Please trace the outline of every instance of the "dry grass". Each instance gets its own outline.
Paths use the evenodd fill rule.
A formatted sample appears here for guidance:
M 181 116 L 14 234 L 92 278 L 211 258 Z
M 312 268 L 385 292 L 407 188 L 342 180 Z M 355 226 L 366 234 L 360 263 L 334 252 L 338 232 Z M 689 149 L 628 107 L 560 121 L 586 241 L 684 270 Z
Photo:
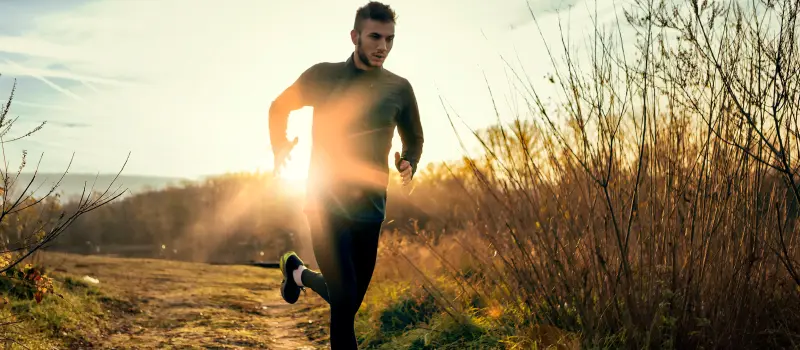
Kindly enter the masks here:
M 582 58 L 565 38 L 560 49 L 546 47 L 555 69 L 551 80 L 558 99 L 546 102 L 536 82 L 508 64 L 520 104 L 529 109 L 518 114 L 515 122 L 476 132 L 485 155 L 468 159 L 459 167 L 450 167 L 451 177 L 437 191 L 427 183 L 423 197 L 447 196 L 447 208 L 458 208 L 464 220 L 447 228 L 405 227 L 421 243 L 392 249 L 399 257 L 383 275 L 393 279 L 415 271 L 440 311 L 467 328 L 474 318 L 497 314 L 502 321 L 485 325 L 483 329 L 511 339 L 508 344 L 531 344 L 544 324 L 578 336 L 584 348 L 791 348 L 800 346 L 800 229 L 798 219 L 800 153 L 798 48 L 795 32 L 800 5 L 795 1 L 673 4 L 636 0 L 628 5 L 625 19 L 636 34 L 634 42 L 622 40 L 621 25 L 608 32 L 598 28 L 587 41 L 588 54 Z M 419 244 L 436 248 L 422 251 Z M 461 253 L 452 251 L 456 241 Z
M 17 302 L 5 313 L 23 322 L 14 327 L 20 331 L 19 342 L 31 348 L 48 348 L 45 346 L 132 349 L 179 348 L 204 348 L 227 349 L 256 348 L 285 349 L 315 349 L 298 326 L 309 323 L 306 315 L 310 309 L 319 306 L 311 300 L 292 305 L 284 304 L 279 293 L 280 275 L 278 271 L 244 266 L 221 266 L 160 260 L 111 258 L 96 256 L 82 256 L 58 253 L 45 253 L 40 262 L 53 272 L 49 273 L 58 283 L 60 292 L 65 298 L 50 296 L 40 305 L 29 302 Z M 86 275 L 99 279 L 97 286 L 81 279 Z
M 464 232 L 439 238 L 435 243 L 428 243 L 415 237 L 386 231 L 383 236 L 373 283 L 358 316 L 357 329 L 361 344 L 366 349 L 424 348 L 449 349 L 468 348 L 472 349 L 495 348 L 522 349 L 530 348 L 579 349 L 577 336 L 552 326 L 533 324 L 523 327 L 514 327 L 513 308 L 503 303 L 507 300 L 491 294 L 497 292 L 496 285 L 489 284 L 484 267 L 474 254 L 493 255 L 487 241 L 473 233 Z

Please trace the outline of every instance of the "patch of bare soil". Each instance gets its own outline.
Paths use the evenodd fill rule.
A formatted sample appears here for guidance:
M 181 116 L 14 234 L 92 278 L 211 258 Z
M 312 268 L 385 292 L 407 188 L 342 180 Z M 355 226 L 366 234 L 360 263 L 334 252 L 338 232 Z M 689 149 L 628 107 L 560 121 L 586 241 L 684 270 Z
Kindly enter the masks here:
M 317 311 L 320 305 L 316 298 L 302 297 L 295 306 L 287 304 L 279 297 L 280 275 L 279 270 L 245 266 L 224 266 L 161 260 L 116 258 L 48 253 L 44 261 L 51 270 L 79 277 L 87 275 L 98 280 L 97 288 L 126 302 L 124 312 L 120 312 L 111 323 L 112 333 L 99 345 L 103 348 L 130 349 L 321 349 L 327 348 L 324 321 Z

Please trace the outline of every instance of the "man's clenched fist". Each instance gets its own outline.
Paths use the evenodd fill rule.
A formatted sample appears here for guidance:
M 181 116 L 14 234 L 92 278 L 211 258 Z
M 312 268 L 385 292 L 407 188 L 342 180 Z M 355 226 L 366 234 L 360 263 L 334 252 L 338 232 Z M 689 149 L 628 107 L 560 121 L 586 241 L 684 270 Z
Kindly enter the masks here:
M 412 168 L 410 163 L 406 160 L 401 160 L 399 152 L 395 152 L 395 164 L 402 178 L 402 182 L 405 187 L 411 182 L 412 178 Z
M 296 137 L 292 142 L 287 141 L 280 144 L 281 146 L 276 149 L 273 149 L 274 161 L 274 170 L 276 173 L 279 172 L 281 167 L 285 166 L 287 161 L 291 160 L 290 151 L 296 146 L 298 142 L 298 138 Z

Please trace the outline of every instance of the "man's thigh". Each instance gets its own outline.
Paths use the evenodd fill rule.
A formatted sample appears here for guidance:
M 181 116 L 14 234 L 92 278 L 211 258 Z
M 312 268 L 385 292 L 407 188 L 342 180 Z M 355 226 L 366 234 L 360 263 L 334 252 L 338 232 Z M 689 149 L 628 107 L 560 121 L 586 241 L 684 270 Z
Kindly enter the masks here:
M 357 302 L 360 304 L 365 295 L 373 275 L 376 263 L 382 223 L 367 222 L 355 225 L 353 235 L 353 251 L 357 252 L 353 257 L 356 275 L 358 294 Z
M 360 253 L 353 250 L 352 224 L 345 219 L 331 216 L 311 218 L 312 226 L 312 240 L 317 263 L 328 287 L 329 295 L 332 302 L 343 303 L 352 301 L 353 294 L 357 293 L 356 282 L 356 274 L 353 256 Z

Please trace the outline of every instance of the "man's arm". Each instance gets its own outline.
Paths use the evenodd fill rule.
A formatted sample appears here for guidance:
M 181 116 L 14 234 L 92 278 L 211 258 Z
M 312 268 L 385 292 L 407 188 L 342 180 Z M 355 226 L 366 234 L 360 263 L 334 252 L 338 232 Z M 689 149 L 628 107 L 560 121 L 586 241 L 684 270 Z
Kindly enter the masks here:
M 407 83 L 404 107 L 400 112 L 398 120 L 398 133 L 402 142 L 402 149 L 401 160 L 406 160 L 411 164 L 412 170 L 412 176 L 416 173 L 417 167 L 421 157 L 424 140 L 418 106 L 414 91 L 410 83 Z
M 291 112 L 312 104 L 314 75 L 318 69 L 318 65 L 314 65 L 302 73 L 298 79 L 290 86 L 281 93 L 271 104 L 269 110 L 269 132 L 271 145 L 274 153 L 280 151 L 289 144 L 286 135 L 288 117 Z

